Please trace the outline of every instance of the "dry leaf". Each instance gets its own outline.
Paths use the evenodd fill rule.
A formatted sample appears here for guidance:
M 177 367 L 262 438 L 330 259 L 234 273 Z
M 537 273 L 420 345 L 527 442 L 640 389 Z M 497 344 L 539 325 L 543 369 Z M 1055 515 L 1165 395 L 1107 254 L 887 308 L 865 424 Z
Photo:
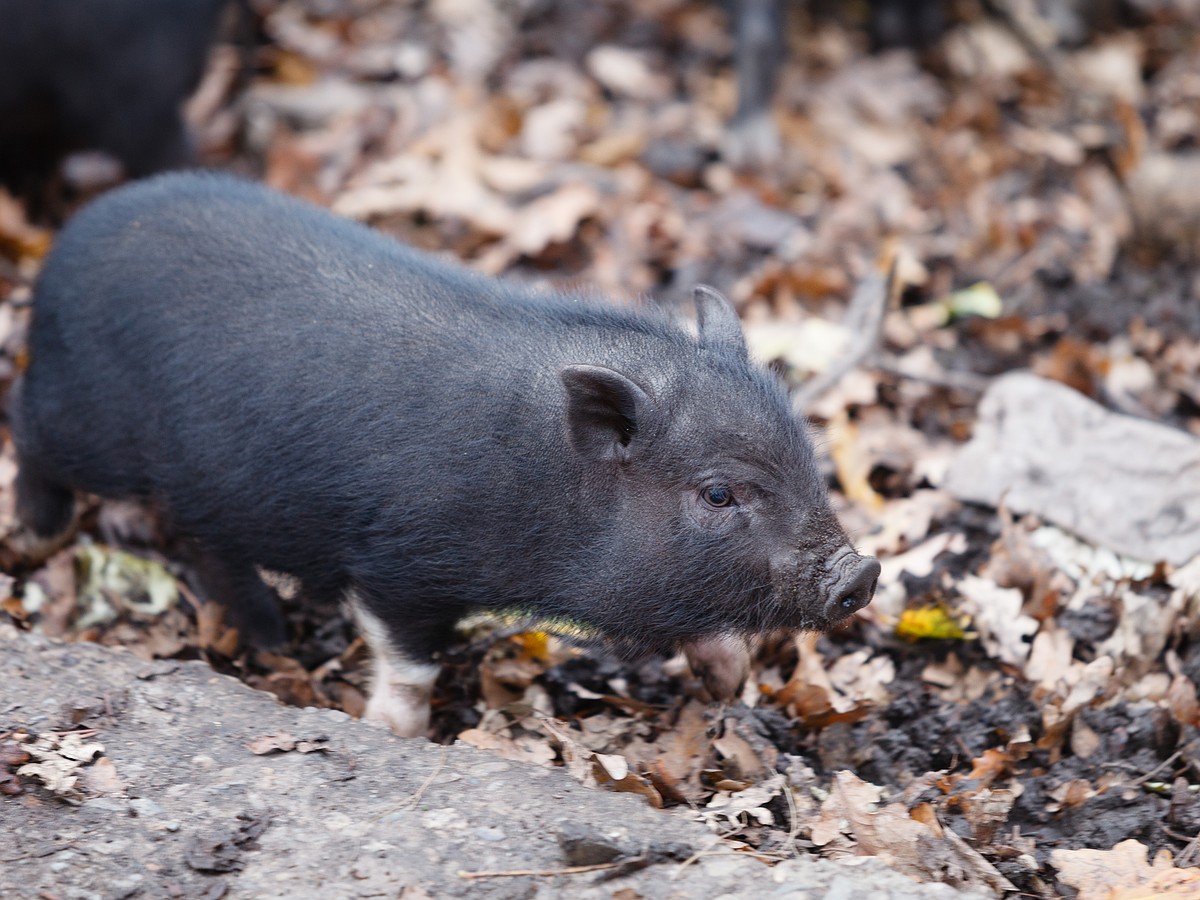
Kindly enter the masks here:
M 38 761 L 20 767 L 16 774 L 37 777 L 47 788 L 64 799 L 75 800 L 80 795 L 76 787 L 83 765 L 104 752 L 104 747 L 97 742 L 86 742 L 75 732 L 60 735 L 53 733 L 40 734 L 35 742 L 23 744 L 26 751 Z
M 777 773 L 766 780 L 739 792 L 718 791 L 699 814 L 699 818 L 715 831 L 721 831 L 727 835 L 735 834 L 750 824 L 771 825 L 775 822 L 774 815 L 765 805 L 783 792 L 786 782 L 786 776 Z
M 313 740 L 297 739 L 287 732 L 265 735 L 247 743 L 247 748 L 257 755 L 264 755 L 276 752 L 286 752 L 294 750 L 301 753 L 306 753 L 330 750 L 328 738 L 320 738 Z
M 684 706 L 674 726 L 653 743 L 640 740 L 631 742 L 624 753 L 632 768 L 644 774 L 663 796 L 676 800 L 696 802 L 706 798 L 710 792 L 701 783 L 700 772 L 710 767 L 707 763 L 712 750 L 707 734 L 709 723 L 705 716 L 703 704 L 693 701 Z
M 985 885 L 995 891 L 1016 891 L 1015 887 L 976 851 L 949 829 L 943 829 L 927 807 L 916 811 L 916 815 L 930 820 L 930 824 L 912 817 L 902 804 L 894 803 L 877 809 L 882 789 L 865 782 L 847 771 L 837 773 L 828 799 L 822 804 L 820 818 L 812 829 L 811 840 L 821 847 L 840 835 L 851 837 L 857 845 L 859 855 L 879 856 L 886 864 L 921 880 L 942 880 L 952 873 L 958 874 L 950 883 L 961 885 Z
M 557 743 L 565 766 L 570 774 L 583 784 L 590 787 L 603 786 L 618 792 L 639 794 L 657 809 L 663 806 L 662 796 L 647 779 L 633 771 L 625 757 L 613 754 L 596 753 L 581 745 L 577 739 L 578 735 L 562 723 L 545 716 L 537 718 L 539 725 L 550 734 Z
M 941 640 L 961 640 L 965 638 L 964 623 L 970 620 L 953 616 L 943 607 L 941 605 L 916 609 L 906 609 L 901 615 L 895 629 L 896 636 L 908 640 L 932 639 Z
M 1125 840 L 1108 851 L 1088 849 L 1051 851 L 1050 860 L 1063 882 L 1079 891 L 1079 900 L 1168 900 L 1200 897 L 1200 869 L 1174 869 L 1169 852 L 1165 851 L 1157 855 L 1152 862 L 1147 862 L 1148 848 L 1136 840 Z
M 1020 591 L 1010 588 L 1001 588 L 995 582 L 975 576 L 968 576 L 959 582 L 958 587 L 963 599 L 959 609 L 971 617 L 972 625 L 977 630 L 987 652 L 1002 662 L 1021 667 L 1029 656 L 1031 645 L 1030 640 L 1039 628 L 1037 620 L 1022 613 L 1023 599 Z
M 506 238 L 508 243 L 520 254 L 535 256 L 551 244 L 565 242 L 574 236 L 583 220 L 595 214 L 599 207 L 601 198 L 596 189 L 586 183 L 566 184 L 554 192 L 528 203 L 519 210 Z
M 495 753 L 502 758 L 532 763 L 543 766 L 550 766 L 553 762 L 555 755 L 553 748 L 544 743 L 524 746 L 507 737 L 475 728 L 465 730 L 457 735 L 458 739 L 471 746 Z
M 126 785 L 119 776 L 111 759 L 102 756 L 91 766 L 82 770 L 82 785 L 86 792 L 96 795 L 125 796 Z

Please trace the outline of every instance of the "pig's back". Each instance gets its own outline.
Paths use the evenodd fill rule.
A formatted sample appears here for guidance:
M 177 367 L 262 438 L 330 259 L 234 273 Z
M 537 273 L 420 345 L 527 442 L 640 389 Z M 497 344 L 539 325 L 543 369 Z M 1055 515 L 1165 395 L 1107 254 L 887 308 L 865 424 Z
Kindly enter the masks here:
M 294 520 L 322 518 L 321 531 L 367 530 L 377 524 L 379 510 L 407 503 L 413 518 L 457 514 L 456 479 L 468 478 L 477 503 L 482 483 L 503 494 L 543 475 L 538 469 L 562 442 L 557 366 L 563 361 L 602 362 L 612 335 L 654 328 L 635 316 L 558 299 L 535 298 L 420 254 L 361 226 L 270 191 L 218 175 L 165 175 L 108 195 L 81 213 L 61 234 L 36 290 L 30 368 L 23 387 L 24 427 L 67 482 L 104 496 L 159 496 L 190 532 L 259 531 L 267 546 Z M 521 434 L 505 431 L 516 416 Z M 262 562 L 287 568 L 282 558 Z

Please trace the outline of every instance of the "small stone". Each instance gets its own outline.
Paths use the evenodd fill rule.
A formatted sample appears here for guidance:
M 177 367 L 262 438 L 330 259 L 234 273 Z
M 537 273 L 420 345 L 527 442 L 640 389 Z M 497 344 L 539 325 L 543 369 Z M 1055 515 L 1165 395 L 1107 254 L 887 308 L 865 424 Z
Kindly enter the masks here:
M 96 809 L 115 812 L 121 812 L 128 811 L 130 801 L 119 798 L 113 798 L 102 797 L 85 800 L 81 806 L 91 809 Z
M 706 875 L 712 878 L 718 878 L 732 875 L 743 869 L 744 860 L 736 858 L 729 858 L 709 857 L 701 861 L 702 869 Z
M 152 800 L 143 798 L 139 798 L 128 801 L 130 810 L 134 815 L 144 817 L 150 817 L 161 816 L 164 812 L 161 806 Z

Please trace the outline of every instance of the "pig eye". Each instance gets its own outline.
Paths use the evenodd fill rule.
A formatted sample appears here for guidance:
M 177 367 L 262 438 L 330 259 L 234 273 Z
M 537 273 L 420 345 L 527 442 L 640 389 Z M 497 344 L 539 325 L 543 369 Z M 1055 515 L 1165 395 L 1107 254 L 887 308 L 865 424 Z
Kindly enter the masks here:
M 724 485 L 714 485 L 706 488 L 702 490 L 701 497 L 705 503 L 714 508 L 724 508 L 734 505 L 734 500 L 733 493 L 730 488 Z

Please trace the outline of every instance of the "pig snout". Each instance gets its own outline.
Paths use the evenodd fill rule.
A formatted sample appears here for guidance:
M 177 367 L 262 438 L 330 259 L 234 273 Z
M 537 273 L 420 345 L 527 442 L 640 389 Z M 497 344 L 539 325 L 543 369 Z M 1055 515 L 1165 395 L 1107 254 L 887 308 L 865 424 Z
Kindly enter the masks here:
M 877 559 L 855 555 L 843 565 L 841 574 L 825 606 L 825 615 L 829 621 L 836 622 L 867 606 L 872 600 L 881 570 L 881 566 Z
M 771 560 L 777 595 L 785 605 L 783 627 L 823 631 L 833 627 L 871 602 L 881 570 L 879 562 L 873 558 L 860 555 L 847 544 L 843 544 L 838 550 L 812 553 L 791 550 Z

